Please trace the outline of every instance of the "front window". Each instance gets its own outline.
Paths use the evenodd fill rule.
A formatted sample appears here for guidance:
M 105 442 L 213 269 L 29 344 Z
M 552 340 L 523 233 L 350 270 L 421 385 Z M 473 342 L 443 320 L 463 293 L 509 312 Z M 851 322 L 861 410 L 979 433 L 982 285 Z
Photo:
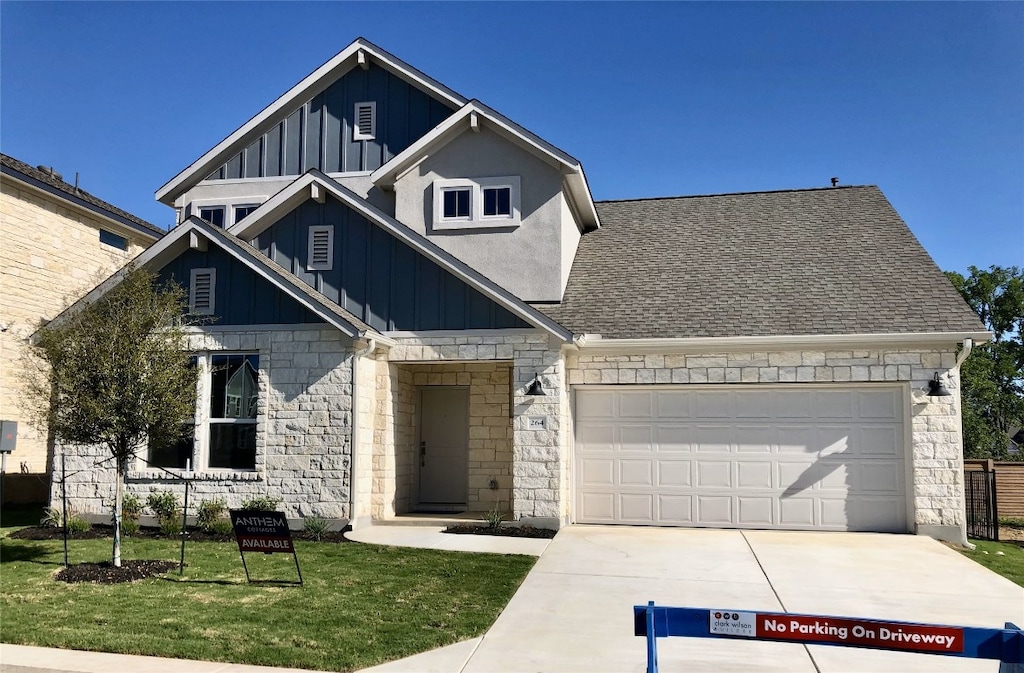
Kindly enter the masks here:
M 458 188 L 456 189 L 447 189 L 443 190 L 443 216 L 445 219 L 466 218 L 470 217 L 471 188 Z
M 210 468 L 241 469 L 255 469 L 257 403 L 259 394 L 258 385 L 258 354 L 233 354 L 227 355 L 213 354 L 210 359 L 210 401 L 208 462 Z
M 164 443 L 150 442 L 148 446 L 148 454 L 146 462 L 149 467 L 159 467 L 169 469 L 186 469 L 192 465 L 195 430 L 194 409 L 193 417 L 181 425 L 180 433 L 174 438 Z M 189 360 L 189 367 L 194 368 L 198 367 L 198 356 L 192 356 Z
M 502 187 L 487 187 L 483 188 L 483 215 L 486 217 L 501 216 L 511 216 L 512 212 L 511 203 L 511 187 L 504 186 Z
M 200 218 L 218 227 L 224 228 L 225 211 L 224 207 L 217 206 L 219 207 L 206 207 L 200 208 L 199 213 Z
M 238 205 L 233 208 L 234 213 L 233 222 L 237 224 L 251 213 L 256 210 L 259 206 L 255 204 L 250 204 L 246 205 Z

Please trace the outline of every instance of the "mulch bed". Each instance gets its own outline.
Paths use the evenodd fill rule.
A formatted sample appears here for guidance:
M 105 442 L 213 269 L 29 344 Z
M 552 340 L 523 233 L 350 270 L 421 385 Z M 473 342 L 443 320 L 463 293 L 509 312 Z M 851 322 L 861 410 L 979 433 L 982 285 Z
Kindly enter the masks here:
M 474 524 L 456 524 L 448 527 L 442 532 L 446 533 L 500 536 L 543 539 L 553 539 L 558 531 L 549 529 L 537 528 L 530 526 L 502 526 L 495 528 L 488 525 Z
M 174 568 L 178 567 L 178 563 L 169 561 L 145 560 L 125 560 L 120 567 L 114 567 L 111 562 L 93 563 L 83 563 L 72 565 L 59 571 L 55 574 L 54 579 L 69 583 L 80 583 L 87 582 L 103 584 L 114 584 L 139 580 L 163 574 Z
M 18 529 L 7 536 L 14 539 L 37 540 L 59 540 L 63 538 L 63 528 L 35 526 Z M 208 533 L 197 529 L 189 529 L 186 536 L 187 542 L 235 542 L 234 533 L 222 534 Z M 86 532 L 68 534 L 70 539 L 108 539 L 113 537 L 113 528 L 107 525 L 95 525 Z M 157 528 L 144 527 L 132 535 L 122 534 L 123 539 L 139 538 L 152 539 L 169 539 L 180 540 L 180 534 L 165 535 Z M 339 543 L 350 542 L 341 532 L 326 532 L 320 538 L 321 542 Z M 296 540 L 314 541 L 313 535 L 305 531 L 292 531 L 292 537 Z

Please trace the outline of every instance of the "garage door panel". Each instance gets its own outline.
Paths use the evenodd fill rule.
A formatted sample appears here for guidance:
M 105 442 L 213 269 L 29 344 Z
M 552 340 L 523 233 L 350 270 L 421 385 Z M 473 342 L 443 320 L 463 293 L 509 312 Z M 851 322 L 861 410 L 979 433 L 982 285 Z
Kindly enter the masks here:
M 718 496 L 697 496 L 698 512 L 698 523 L 706 525 L 727 525 L 733 523 L 732 508 L 732 497 L 727 495 L 722 495 Z
M 623 493 L 619 495 L 620 518 L 625 522 L 647 524 L 655 522 L 654 511 L 654 494 Z
M 652 465 L 653 461 L 649 459 L 645 460 L 641 459 L 636 460 L 624 459 L 619 462 L 619 479 L 618 484 L 624 487 L 633 487 L 638 486 L 649 487 L 653 487 L 654 483 L 653 474 L 654 470 Z
M 677 461 L 662 459 L 658 461 L 658 472 L 657 487 L 662 488 L 668 488 L 689 487 L 691 484 L 691 469 L 692 463 L 688 460 Z
M 577 411 L 575 452 L 578 522 L 845 530 L 907 530 L 902 411 L 903 391 L 898 387 L 865 389 L 837 386 L 831 390 L 815 385 L 758 389 L 733 385 L 719 389 L 660 386 L 595 390 L 577 389 Z
M 681 525 L 693 524 L 693 499 L 691 496 L 669 495 L 662 494 L 658 496 L 658 523 Z

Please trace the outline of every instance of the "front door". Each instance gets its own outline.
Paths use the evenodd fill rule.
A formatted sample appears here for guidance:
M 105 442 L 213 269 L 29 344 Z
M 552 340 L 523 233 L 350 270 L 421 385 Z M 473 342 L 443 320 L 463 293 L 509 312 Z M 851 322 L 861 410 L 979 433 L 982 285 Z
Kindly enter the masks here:
M 439 387 L 430 387 L 421 389 L 420 412 L 420 440 L 418 448 L 419 474 L 419 504 L 427 509 L 463 509 L 467 501 L 468 462 L 469 392 L 467 388 Z

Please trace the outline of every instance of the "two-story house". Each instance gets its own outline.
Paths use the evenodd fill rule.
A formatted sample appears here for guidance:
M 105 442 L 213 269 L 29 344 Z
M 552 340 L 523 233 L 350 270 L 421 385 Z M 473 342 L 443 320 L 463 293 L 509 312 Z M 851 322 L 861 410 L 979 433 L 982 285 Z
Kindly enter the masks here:
M 964 520 L 958 366 L 984 329 L 876 187 L 848 187 L 594 203 L 580 161 L 480 102 L 466 98 L 367 41 L 359 38 L 166 183 L 155 196 L 179 212 L 179 225 L 140 257 L 140 263 L 189 288 L 191 312 L 213 318 L 191 336 L 202 378 L 193 433 L 177 447 L 146 459 L 171 468 L 195 467 L 197 497 L 227 497 L 231 504 L 256 493 L 281 498 L 290 516 L 329 516 L 361 525 L 411 512 L 506 511 L 517 521 L 552 527 L 580 523 L 916 532 L 962 541 Z M 110 499 L 112 477 L 93 472 L 74 493 L 79 508 L 97 510 Z M 129 479 L 131 489 L 181 488 L 141 463 Z M 935 377 L 953 392 L 944 398 L 927 394 Z
M 26 396 L 26 386 L 36 364 L 28 357 L 28 339 L 41 322 L 53 318 L 70 303 L 162 236 L 164 230 L 114 206 L 71 183 L 50 167 L 34 167 L 8 155 L 0 155 L 0 419 L 17 422 L 17 447 L 8 462 L 12 474 L 6 481 L 5 500 L 37 501 L 47 498 L 48 446 L 46 429 Z

